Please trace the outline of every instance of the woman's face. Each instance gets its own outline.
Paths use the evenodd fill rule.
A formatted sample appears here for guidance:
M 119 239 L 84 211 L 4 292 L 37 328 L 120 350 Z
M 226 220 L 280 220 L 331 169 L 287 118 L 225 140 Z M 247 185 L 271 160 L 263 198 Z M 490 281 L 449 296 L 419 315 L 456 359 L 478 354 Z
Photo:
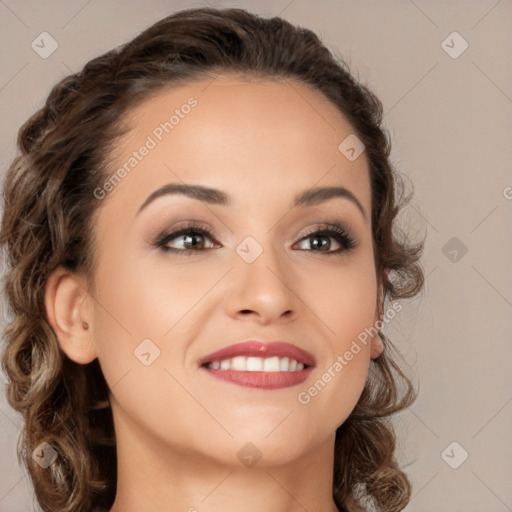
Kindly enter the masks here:
M 357 402 L 366 379 L 370 358 L 380 354 L 378 341 L 361 342 L 357 337 L 378 320 L 376 278 L 372 242 L 370 181 L 366 157 L 352 139 L 342 143 L 354 130 L 320 93 L 294 81 L 245 82 L 231 75 L 212 80 L 162 91 L 132 112 L 126 120 L 132 131 L 120 140 L 110 172 L 111 180 L 95 193 L 101 203 L 94 223 L 96 252 L 95 289 L 89 317 L 95 350 L 110 389 L 118 438 L 133 439 L 156 452 L 202 455 L 231 465 L 244 463 L 244 451 L 261 453 L 263 463 L 278 465 L 333 441 L 335 429 L 347 418 Z M 247 340 L 264 343 L 238 346 L 216 357 L 210 354 Z M 308 191 L 331 187 L 341 188 L 335 193 L 303 196 Z M 185 186 L 204 187 L 203 192 L 179 193 Z M 316 233 L 328 227 L 343 233 Z M 277 340 L 285 344 L 265 346 Z

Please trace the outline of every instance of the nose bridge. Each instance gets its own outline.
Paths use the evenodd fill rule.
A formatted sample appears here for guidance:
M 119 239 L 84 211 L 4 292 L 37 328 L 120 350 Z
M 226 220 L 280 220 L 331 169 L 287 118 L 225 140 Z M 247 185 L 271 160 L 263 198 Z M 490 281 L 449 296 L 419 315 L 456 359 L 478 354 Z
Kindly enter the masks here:
M 240 312 L 252 312 L 268 319 L 277 318 L 283 314 L 295 311 L 297 306 L 297 301 L 291 286 L 291 268 L 285 260 L 285 251 L 280 251 L 271 243 L 272 237 L 266 237 L 262 244 L 252 236 L 248 236 L 237 245 L 236 250 L 232 282 L 228 304 L 229 313 L 235 315 Z

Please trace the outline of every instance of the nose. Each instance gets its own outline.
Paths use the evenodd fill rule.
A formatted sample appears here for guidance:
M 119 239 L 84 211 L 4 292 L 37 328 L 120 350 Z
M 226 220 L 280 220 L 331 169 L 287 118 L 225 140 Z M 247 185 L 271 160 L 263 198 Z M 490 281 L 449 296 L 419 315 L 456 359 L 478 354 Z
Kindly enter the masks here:
M 283 321 L 289 322 L 294 320 L 298 315 L 301 302 L 298 295 L 298 281 L 294 278 L 292 269 L 273 249 L 265 247 L 260 255 L 250 263 L 236 253 L 235 258 L 235 268 L 229 273 L 230 278 L 229 295 L 227 301 L 227 313 L 233 318 L 252 318 L 262 325 Z

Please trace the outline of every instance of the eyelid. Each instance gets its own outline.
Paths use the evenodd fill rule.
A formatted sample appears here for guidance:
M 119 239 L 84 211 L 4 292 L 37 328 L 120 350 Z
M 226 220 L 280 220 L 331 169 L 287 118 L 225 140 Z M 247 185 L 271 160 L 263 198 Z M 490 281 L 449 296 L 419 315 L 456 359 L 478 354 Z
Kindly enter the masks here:
M 167 223 L 162 228 L 158 230 L 156 234 L 152 236 L 151 241 L 155 243 L 166 236 L 184 229 L 195 230 L 203 230 L 211 232 L 213 237 L 213 228 L 210 228 L 207 223 L 195 219 L 191 219 L 180 222 L 176 224 L 172 223 L 171 224 Z M 169 227 L 170 224 L 173 227 Z
M 353 223 L 349 219 L 334 217 L 328 217 L 327 219 L 315 221 L 311 223 L 312 227 L 309 227 L 300 235 L 299 240 L 320 231 L 327 229 L 334 229 L 341 230 L 356 243 L 358 244 L 360 240 L 356 233 L 358 232 Z
M 339 222 L 333 221 L 335 222 L 321 222 L 315 223 L 314 227 L 308 229 L 300 238 L 301 239 L 310 235 L 324 230 L 335 229 L 341 230 L 348 235 L 353 236 L 352 229 L 347 226 L 343 222 Z

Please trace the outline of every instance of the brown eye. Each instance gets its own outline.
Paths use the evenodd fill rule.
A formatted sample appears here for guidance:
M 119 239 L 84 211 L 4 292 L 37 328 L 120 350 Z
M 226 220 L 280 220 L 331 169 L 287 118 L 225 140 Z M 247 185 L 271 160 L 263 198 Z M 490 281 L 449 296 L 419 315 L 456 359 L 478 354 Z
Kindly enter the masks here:
M 299 243 L 310 240 L 309 244 L 310 248 L 313 252 L 320 252 L 328 255 L 339 254 L 350 250 L 356 247 L 356 242 L 341 226 L 335 225 L 332 225 L 312 232 L 301 239 Z M 334 250 L 330 250 L 332 245 L 331 239 L 333 239 L 339 244 L 341 248 Z M 313 240 L 315 241 L 314 243 L 310 242 Z M 318 240 L 322 240 L 319 243 Z
M 211 231 L 203 227 L 192 224 L 178 229 L 170 233 L 163 235 L 159 239 L 154 245 L 158 247 L 165 252 L 170 252 L 180 254 L 199 252 L 209 249 L 214 248 L 216 242 L 212 243 L 210 247 L 206 247 L 205 239 L 209 239 L 210 241 L 214 241 Z M 183 248 L 169 247 L 170 241 L 181 246 Z

